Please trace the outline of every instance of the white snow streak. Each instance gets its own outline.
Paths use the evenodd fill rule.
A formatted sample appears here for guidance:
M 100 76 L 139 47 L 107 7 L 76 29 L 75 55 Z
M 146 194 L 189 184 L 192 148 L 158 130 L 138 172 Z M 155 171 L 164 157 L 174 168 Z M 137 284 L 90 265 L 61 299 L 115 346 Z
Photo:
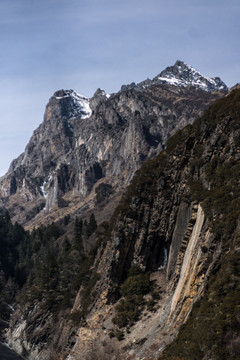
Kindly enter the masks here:
M 61 99 L 70 97 L 72 99 L 74 107 L 74 116 L 79 116 L 83 119 L 89 118 L 92 114 L 92 111 L 89 104 L 89 99 L 86 97 L 80 94 L 79 94 L 72 90 L 70 90 L 66 92 L 64 96 L 55 96 L 55 98 L 59 100 Z

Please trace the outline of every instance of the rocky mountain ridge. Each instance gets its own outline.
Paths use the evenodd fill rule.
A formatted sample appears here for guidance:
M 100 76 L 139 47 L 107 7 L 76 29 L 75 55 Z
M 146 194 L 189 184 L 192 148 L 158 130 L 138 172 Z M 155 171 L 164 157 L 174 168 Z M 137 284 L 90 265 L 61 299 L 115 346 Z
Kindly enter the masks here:
M 190 338 L 193 331 L 194 342 L 182 341 L 179 348 L 175 345 L 165 358 L 202 359 L 239 358 L 239 310 L 237 310 L 240 273 L 239 252 L 239 211 L 235 209 L 239 201 L 239 118 L 240 114 L 239 103 L 240 92 L 236 91 L 210 108 L 201 119 L 192 126 L 188 126 L 171 138 L 165 151 L 155 159 L 144 164 L 142 168 L 138 171 L 123 197 L 112 219 L 111 233 L 96 259 L 94 270 L 100 277 L 93 289 L 94 297 L 85 324 L 77 331 L 77 340 L 69 359 L 77 359 L 77 354 L 84 354 L 84 349 L 91 349 L 93 340 L 104 339 L 105 330 L 113 329 L 117 325 L 122 329 L 124 338 L 118 347 L 123 359 L 157 359 L 168 344 L 173 341 L 180 327 L 186 322 L 194 304 L 201 298 L 198 314 L 189 334 L 185 329 L 185 339 Z M 152 313 L 146 311 L 139 317 L 133 314 L 136 309 L 132 304 L 141 307 L 137 296 L 141 294 L 140 288 L 145 284 L 143 277 L 133 272 L 134 267 L 142 270 L 146 275 L 148 271 L 157 284 L 157 292 L 161 294 Z M 81 289 L 74 306 L 75 311 L 82 308 Z M 222 309 L 209 320 L 212 307 Z M 236 270 L 227 271 L 223 268 L 233 266 Z M 203 299 L 208 284 L 207 302 Z M 152 295 L 144 299 L 148 305 Z M 219 289 L 214 282 L 216 276 Z M 109 329 L 109 318 L 113 323 Z M 229 284 L 229 275 L 233 282 Z M 195 334 L 194 326 L 198 329 Z
M 8 342 L 20 352 L 25 351 L 29 359 L 40 360 L 52 359 L 85 360 L 98 358 L 103 359 L 151 360 L 155 359 L 212 360 L 226 359 L 235 360 L 239 359 L 239 282 L 240 278 L 239 199 L 240 153 L 239 144 L 240 90 L 236 90 L 216 102 L 192 125 L 188 125 L 170 138 L 165 149 L 157 157 L 148 161 L 137 171 L 109 222 L 100 224 L 97 231 L 97 247 L 84 261 L 74 247 L 47 237 L 47 244 L 55 255 L 50 263 L 51 281 L 55 286 L 50 289 L 44 280 L 42 285 L 45 290 L 38 295 L 36 284 L 40 287 L 41 273 L 40 269 L 30 276 L 22 295 L 28 299 L 20 304 L 13 314 L 7 337 Z M 58 280 L 62 286 L 61 278 L 69 265 L 71 257 L 77 255 L 81 265 L 76 280 L 79 287 L 70 312 L 66 317 L 66 310 L 54 317 L 52 308 L 46 310 L 46 299 L 62 301 L 59 292 L 55 294 Z M 39 248 L 38 257 L 43 253 L 39 240 L 31 246 Z M 68 256 L 69 260 L 62 269 L 63 259 Z M 36 253 L 32 252 L 32 260 L 36 261 Z M 67 284 L 72 280 L 68 275 Z
M 208 78 L 205 77 L 199 72 L 192 67 L 183 62 L 184 61 L 177 60 L 173 66 L 169 66 L 158 75 L 152 79 L 153 80 L 148 79 L 138 84 L 132 83 L 129 85 L 123 85 L 122 90 L 130 89 L 134 89 L 138 91 L 142 91 L 148 87 L 154 85 L 169 84 L 174 86 L 189 87 L 195 87 L 209 92 L 220 91 L 227 91 L 229 90 L 225 83 L 218 77 Z
M 91 211 L 97 203 L 104 203 L 104 199 L 114 197 L 112 210 L 116 204 L 118 196 L 130 182 L 135 172 L 146 160 L 154 157 L 163 149 L 168 138 L 176 131 L 189 123 L 193 123 L 212 102 L 226 93 L 227 87 L 220 81 L 216 83 L 213 91 L 214 82 L 211 82 L 211 91 L 205 91 L 210 86 L 208 80 L 204 80 L 208 85 L 203 89 L 197 85 L 199 75 L 188 66 L 181 62 L 177 62 L 172 68 L 167 68 L 161 75 L 170 78 L 174 76 L 182 79 L 185 84 L 194 77 L 195 81 L 190 87 L 181 86 L 173 81 L 168 82 L 160 80 L 147 81 L 148 86 L 142 85 L 124 88 L 116 94 L 108 95 L 99 88 L 90 100 L 72 90 L 59 90 L 50 99 L 45 111 L 43 123 L 35 130 L 25 151 L 19 158 L 13 161 L 6 175 L 0 179 L 0 196 L 2 205 L 7 208 L 13 220 L 32 228 L 44 223 L 58 219 L 66 215 L 74 213 L 83 214 L 87 210 Z M 101 208 L 100 216 L 105 213 Z

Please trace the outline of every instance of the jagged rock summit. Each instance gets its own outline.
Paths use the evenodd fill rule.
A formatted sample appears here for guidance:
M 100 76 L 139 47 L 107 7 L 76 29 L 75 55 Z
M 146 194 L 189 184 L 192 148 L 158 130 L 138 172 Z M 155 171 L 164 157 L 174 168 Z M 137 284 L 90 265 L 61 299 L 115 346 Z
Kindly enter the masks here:
M 173 66 L 168 67 L 155 77 L 152 80 L 148 79 L 138 84 L 132 83 L 129 85 L 123 85 L 122 90 L 130 89 L 134 89 L 140 91 L 145 89 L 150 86 L 157 85 L 166 84 L 176 86 L 187 87 L 191 86 L 197 88 L 210 92 L 219 91 L 227 91 L 229 90 L 226 84 L 218 77 L 209 78 L 205 77 L 191 66 L 182 61 L 178 60 Z
M 201 73 L 196 70 L 182 61 L 178 60 L 173 66 L 168 67 L 163 71 L 154 79 L 164 82 L 172 84 L 178 86 L 193 86 L 208 91 L 228 90 L 228 88 L 224 82 L 218 77 L 208 78 L 204 77 Z
M 226 93 L 228 87 L 219 80 L 206 79 L 186 64 L 178 61 L 175 65 L 165 70 L 152 80 L 146 80 L 141 83 L 122 86 L 121 90 L 115 94 L 107 95 L 103 89 L 98 89 L 92 98 L 88 98 L 72 90 L 62 90 L 56 91 L 47 104 L 43 122 L 34 132 L 23 154 L 13 161 L 6 175 L 0 179 L 0 200 L 2 205 L 7 208 L 13 220 L 25 225 L 38 226 L 40 221 L 48 218 L 52 221 L 62 217 L 67 213 L 71 214 L 77 211 L 79 215 L 87 210 L 91 211 L 100 200 L 105 201 L 103 194 L 120 194 L 130 182 L 135 172 L 146 160 L 154 157 L 163 149 L 168 138 L 189 123 L 193 123 L 212 102 Z

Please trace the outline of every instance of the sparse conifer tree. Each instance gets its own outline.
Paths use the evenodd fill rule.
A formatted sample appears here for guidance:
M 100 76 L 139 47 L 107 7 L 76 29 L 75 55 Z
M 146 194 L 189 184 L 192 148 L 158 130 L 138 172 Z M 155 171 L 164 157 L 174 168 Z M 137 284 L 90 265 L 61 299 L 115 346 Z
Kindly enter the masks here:
M 76 217 L 74 224 L 74 244 L 77 250 L 82 251 L 83 249 L 82 231 L 83 225 L 82 220 Z

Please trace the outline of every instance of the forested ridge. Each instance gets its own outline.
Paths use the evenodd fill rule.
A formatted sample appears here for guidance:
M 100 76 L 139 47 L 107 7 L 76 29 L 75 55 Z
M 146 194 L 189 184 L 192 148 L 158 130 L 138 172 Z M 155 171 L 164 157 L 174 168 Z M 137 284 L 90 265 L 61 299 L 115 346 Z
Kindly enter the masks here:
M 6 325 L 15 302 L 21 305 L 38 301 L 42 302 L 42 306 L 56 316 L 62 310 L 70 309 L 72 305 L 78 289 L 81 283 L 88 280 L 91 275 L 90 266 L 92 263 L 92 252 L 84 250 L 84 244 L 96 230 L 97 224 L 93 214 L 90 215 L 89 221 L 78 218 L 70 219 L 70 216 L 66 216 L 62 222 L 39 227 L 31 232 L 25 231 L 23 227 L 17 223 L 13 224 L 7 211 L 0 214 L 0 280 L 1 320 L 5 320 L 2 325 Z

